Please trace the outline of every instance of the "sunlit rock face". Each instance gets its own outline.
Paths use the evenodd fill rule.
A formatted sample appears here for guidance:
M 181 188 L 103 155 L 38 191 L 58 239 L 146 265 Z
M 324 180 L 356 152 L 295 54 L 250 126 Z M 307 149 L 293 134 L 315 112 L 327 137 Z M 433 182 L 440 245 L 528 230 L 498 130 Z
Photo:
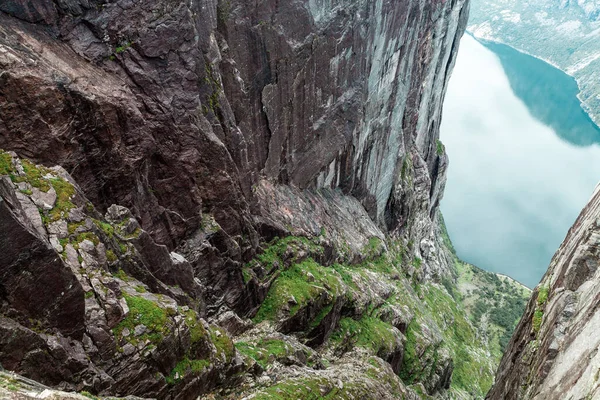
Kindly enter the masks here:
M 42 221 L 5 207 L 6 226 L 26 225 L 21 234 L 53 262 L 51 271 L 68 265 L 58 285 L 39 288 L 48 291 L 71 287 L 64 295 L 88 293 L 90 297 L 63 310 L 76 316 L 77 325 L 69 332 L 62 317 L 42 319 L 43 327 L 74 339 L 73 362 L 59 377 L 24 359 L 17 346 L 4 348 L 3 360 L 10 360 L 10 368 L 48 383 L 78 390 L 92 380 L 96 391 L 165 397 L 168 393 L 195 393 L 217 374 L 220 382 L 238 370 L 240 359 L 214 345 L 216 331 L 202 319 L 237 311 L 227 324 L 245 327 L 237 318 L 250 316 L 264 299 L 268 287 L 254 287 L 243 280 L 242 266 L 254 257 L 261 241 L 288 235 L 319 236 L 325 227 L 329 246 L 348 242 L 347 260 L 361 260 L 360 250 L 373 238 L 389 234 L 409 245 L 408 260 L 423 260 L 418 279 L 427 280 L 450 272 L 440 245 L 436 215 L 444 187 L 447 157 L 438 137 L 442 100 L 468 14 L 468 0 L 352 1 L 197 1 L 7 0 L 0 5 L 0 149 L 13 151 L 11 160 L 27 158 L 42 166 L 60 165 L 77 190 L 77 216 L 64 212 Z M 159 355 L 125 346 L 123 339 L 151 335 L 120 326 L 131 314 L 123 296 L 136 296 L 137 290 L 153 292 L 145 298 L 173 319 L 173 328 L 182 329 L 188 340 L 200 323 L 211 336 L 198 339 L 198 352 L 214 366 L 210 373 L 181 383 L 189 392 L 164 380 L 185 356 L 186 344 L 176 343 L 172 331 L 156 338 Z M 95 242 L 84 239 L 68 249 L 63 240 L 90 232 L 68 225 L 94 219 L 110 231 L 127 228 L 113 204 L 121 205 L 136 226 L 121 236 L 136 243 L 135 257 L 86 222 L 99 238 Z M 7 340 L 24 329 L 39 338 L 28 318 L 39 310 L 27 310 L 0 289 L 8 314 L 2 325 Z M 34 189 L 40 178 L 19 170 L 2 201 L 23 191 L 42 198 Z M 84 264 L 99 270 L 98 292 L 79 267 Z M 138 276 L 118 278 L 122 256 L 137 267 L 124 271 Z M 186 311 L 179 307 L 193 308 L 195 326 L 181 325 Z M 28 350 L 37 354 L 53 336 Z M 327 253 L 322 261 L 334 262 L 342 256 Z M 33 188 L 14 186 L 29 180 Z M 0 260 L 9 271 L 12 259 Z
M 534 292 L 526 311 L 516 330 L 500 365 L 494 386 L 488 395 L 487 399 L 534 399 L 597 398 L 600 394 L 600 387 L 597 380 L 600 358 L 598 351 L 600 340 L 597 334 L 600 324 L 600 313 L 598 313 L 600 272 L 598 268 L 600 257 L 598 246 L 600 242 L 600 191 L 598 187 L 554 257 L 548 271 Z

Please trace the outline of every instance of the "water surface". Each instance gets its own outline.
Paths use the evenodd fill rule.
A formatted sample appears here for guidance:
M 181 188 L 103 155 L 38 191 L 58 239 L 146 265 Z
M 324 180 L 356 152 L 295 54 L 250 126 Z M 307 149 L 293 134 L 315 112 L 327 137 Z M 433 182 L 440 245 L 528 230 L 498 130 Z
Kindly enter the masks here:
M 450 157 L 448 181 L 442 207 L 447 226 L 459 256 L 463 259 L 485 269 L 509 275 L 531 287 L 535 286 L 547 269 L 551 258 L 600 179 L 600 132 L 582 110 L 576 97 L 577 87 L 572 78 L 551 66 L 506 46 L 490 45 L 489 49 L 468 35 L 462 41 L 455 69 L 450 82 L 445 102 L 441 136 Z

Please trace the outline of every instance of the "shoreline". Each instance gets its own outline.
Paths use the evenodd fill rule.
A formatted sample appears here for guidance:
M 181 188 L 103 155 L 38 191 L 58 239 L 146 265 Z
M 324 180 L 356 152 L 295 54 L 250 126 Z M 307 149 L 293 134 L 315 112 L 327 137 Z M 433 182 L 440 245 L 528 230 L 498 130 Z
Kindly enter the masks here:
M 482 35 L 476 35 L 472 30 L 473 26 L 469 26 L 465 32 L 467 34 L 479 42 L 485 45 L 485 42 L 495 43 L 507 46 L 521 53 L 537 59 L 546 63 L 557 69 L 573 79 L 577 85 L 578 91 L 576 96 L 579 101 L 581 108 L 593 123 L 600 128 L 600 114 L 597 118 L 591 113 L 590 109 L 581 97 L 582 90 L 578 79 L 573 75 L 551 61 L 518 48 L 499 39 L 494 37 Z

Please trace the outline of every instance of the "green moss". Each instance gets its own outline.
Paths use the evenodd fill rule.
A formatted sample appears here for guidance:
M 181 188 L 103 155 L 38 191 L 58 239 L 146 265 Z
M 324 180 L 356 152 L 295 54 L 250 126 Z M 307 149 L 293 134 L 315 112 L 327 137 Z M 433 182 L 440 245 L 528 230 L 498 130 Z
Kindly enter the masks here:
M 341 284 L 337 273 L 332 269 L 321 266 L 312 259 L 308 259 L 299 264 L 295 264 L 288 270 L 282 272 L 271 288 L 266 298 L 254 319 L 254 322 L 259 323 L 266 319 L 273 320 L 276 318 L 278 312 L 284 308 L 292 298 L 296 304 L 290 307 L 290 316 L 292 316 L 306 304 L 311 300 L 322 294 L 327 286 L 332 298 L 339 293 Z M 314 282 L 310 282 L 308 278 L 309 272 L 314 278 Z
M 12 165 L 12 157 L 7 153 L 1 150 L 0 151 L 0 175 L 9 175 L 13 173 L 14 173 L 14 169 Z
M 419 369 L 418 342 L 418 332 L 421 331 L 414 320 L 408 325 L 405 335 L 406 336 L 405 349 L 402 368 L 399 375 L 405 383 L 410 384 L 418 380 L 422 377 L 415 373 L 415 370 Z
M 445 147 L 441 141 L 439 140 L 437 140 L 436 145 L 437 154 L 438 156 L 442 156 L 445 152 Z
M 535 309 L 532 321 L 532 326 L 534 333 L 538 334 L 541 327 L 544 314 L 542 310 L 538 309 Z
M 84 222 L 80 222 L 76 223 L 68 223 L 68 231 L 69 235 L 73 235 L 78 228 L 84 225 Z
M 198 317 L 196 313 L 192 310 L 184 311 L 180 310 L 185 316 L 185 322 L 189 330 L 190 330 L 191 342 L 193 344 L 200 342 L 208 338 L 208 334 L 206 330 L 202 324 L 198 321 Z
M 83 396 L 89 398 L 93 400 L 100 400 L 100 398 L 86 391 L 82 391 L 81 394 Z
M 85 295 L 84 296 L 86 299 L 94 297 L 94 291 L 92 290 L 85 292 Z
M 275 339 L 261 339 L 258 343 L 254 344 L 243 342 L 239 342 L 235 344 L 236 349 L 241 353 L 254 360 L 264 369 L 266 369 L 272 356 L 276 359 L 280 358 L 289 354 L 294 350 L 283 341 Z
M 119 54 L 123 53 L 124 52 L 130 47 L 132 46 L 133 42 L 129 41 L 125 42 L 119 46 L 116 47 L 114 53 Z
M 17 177 L 14 182 L 26 182 L 44 192 L 47 192 L 50 188 L 50 183 L 44 176 L 51 171 L 44 167 L 39 167 L 27 160 L 21 160 L 21 164 L 25 173 L 25 177 Z
M 143 287 L 145 286 L 140 285 L 136 285 L 135 287 L 135 291 L 138 293 L 145 293 L 148 291 Z
M 379 256 L 384 248 L 382 240 L 376 237 L 370 237 L 368 243 L 362 250 L 362 253 L 366 255 L 369 259 L 375 258 L 375 257 Z
M 232 359 L 235 354 L 235 347 L 233 343 L 229 337 L 226 333 L 226 331 L 219 327 L 211 326 L 210 331 L 210 337 L 211 341 L 215 346 L 217 350 L 217 355 L 222 358 L 224 357 L 224 361 L 228 362 Z
M 549 293 L 549 287 L 547 286 L 541 286 L 539 290 L 537 298 L 537 305 L 541 307 L 544 306 L 547 301 Z
M 306 379 L 288 380 L 284 381 L 261 391 L 253 399 L 260 400 L 265 400 L 269 399 L 278 400 L 317 400 L 341 398 L 336 387 L 328 382 L 326 378 L 304 378 Z M 327 389 L 324 394 L 323 389 Z
M 179 361 L 166 379 L 168 384 L 172 385 L 181 380 L 182 378 L 191 373 L 195 373 L 198 374 L 203 372 L 210 364 L 210 360 L 205 359 L 199 360 L 191 360 L 185 356 L 181 361 Z
M 276 238 L 272 241 L 269 244 L 262 253 L 257 256 L 252 262 L 248 263 L 247 267 L 251 268 L 254 264 L 258 263 L 268 270 L 277 266 L 282 267 L 284 263 L 283 258 L 285 254 L 294 256 L 301 250 L 311 253 L 321 253 L 324 251 L 322 247 L 312 242 L 308 239 L 304 237 L 289 236 L 284 238 Z
M 94 245 L 98 245 L 100 242 L 99 238 L 93 233 L 91 232 L 86 232 L 79 234 L 76 239 L 76 242 L 79 243 L 83 242 L 84 240 L 88 240 L 92 242 Z
M 126 272 L 121 269 L 119 269 L 116 273 L 112 274 L 116 277 L 126 282 L 128 282 L 132 280 L 132 279 Z
M 391 351 L 395 346 L 396 340 L 399 340 L 394 328 L 389 324 L 377 318 L 369 316 L 365 316 L 358 321 L 348 317 L 342 318 L 339 323 L 339 328 L 334 333 L 331 338 L 332 342 L 337 343 L 346 343 L 350 342 L 357 346 L 372 350 L 376 355 L 382 351 Z
M 415 269 L 420 269 L 422 265 L 422 259 L 421 259 L 418 257 L 414 257 L 412 263 L 413 267 L 417 268 Z
M 94 222 L 109 238 L 113 238 L 114 236 L 114 227 L 110 224 L 106 222 L 98 220 L 94 220 Z
M 57 193 L 57 199 L 54 208 L 50 210 L 49 215 L 52 221 L 56 221 L 68 213 L 72 209 L 76 207 L 71 201 L 71 200 L 75 193 L 75 188 L 70 183 L 65 180 L 61 178 L 54 178 L 49 180 Z
M 110 249 L 106 251 L 106 257 L 108 262 L 112 263 L 117 261 L 118 259 L 114 252 Z
M 532 326 L 533 332 L 537 335 L 541 327 L 543 319 L 544 311 L 544 307 L 548 299 L 549 293 L 549 286 L 541 286 L 538 291 L 538 294 L 536 300 L 536 309 L 533 316 L 532 321 Z
M 112 331 L 118 337 L 122 337 L 122 331 L 126 328 L 132 332 L 138 324 L 144 325 L 147 329 L 145 333 L 134 339 L 130 335 L 126 340 L 133 340 L 137 342 L 148 339 L 153 343 L 157 343 L 161 341 L 165 334 L 169 333 L 167 310 L 161 307 L 153 301 L 137 296 L 123 295 L 129 308 L 129 312 L 124 320 L 119 323 Z

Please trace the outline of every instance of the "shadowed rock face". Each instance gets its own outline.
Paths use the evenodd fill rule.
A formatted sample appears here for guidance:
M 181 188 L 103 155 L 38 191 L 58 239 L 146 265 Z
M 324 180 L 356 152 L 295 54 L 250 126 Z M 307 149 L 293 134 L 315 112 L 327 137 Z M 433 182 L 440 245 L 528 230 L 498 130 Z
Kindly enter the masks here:
M 552 260 L 548 271 L 535 291 L 524 315 L 517 328 L 500 365 L 495 384 L 488 395 L 487 399 L 594 399 L 600 397 L 600 387 L 598 380 L 600 338 L 597 333 L 600 328 L 600 314 L 598 310 L 600 303 L 600 279 L 598 267 L 600 258 L 600 191 L 598 187 L 589 202 L 582 212 Z
M 256 201 L 250 189 L 262 177 L 303 188 L 336 187 L 358 198 L 375 221 L 383 228 L 398 229 L 408 216 L 406 190 L 397 180 L 406 158 L 423 167 L 428 213 L 436 209 L 443 188 L 446 157 L 436 151 L 441 101 L 468 10 L 463 1 L 335 1 L 265 2 L 258 6 L 244 1 L 158 2 L 132 2 L 12 0 L 3 3 L 0 67 L 2 74 L 0 146 L 40 162 L 63 165 L 76 178 L 92 201 L 106 208 L 112 201 L 129 206 L 158 241 L 173 247 L 200 224 L 200 212 L 211 212 L 229 235 L 246 235 L 250 248 L 256 243 L 248 206 Z

